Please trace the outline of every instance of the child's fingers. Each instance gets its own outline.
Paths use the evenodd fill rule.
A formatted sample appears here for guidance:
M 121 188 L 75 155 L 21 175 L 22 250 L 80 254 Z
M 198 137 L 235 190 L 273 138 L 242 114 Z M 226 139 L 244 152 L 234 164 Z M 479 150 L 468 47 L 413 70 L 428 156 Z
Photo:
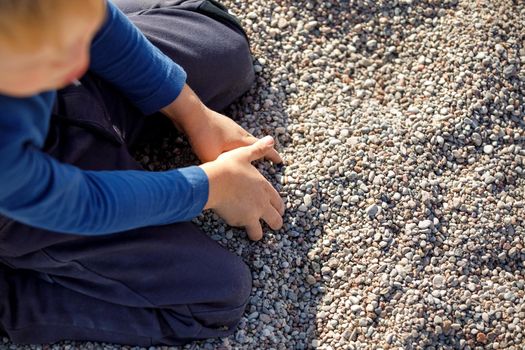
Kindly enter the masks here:
M 274 139 L 270 136 L 266 136 L 253 144 L 245 147 L 247 157 L 250 162 L 258 160 L 269 155 L 272 150 L 275 151 L 273 148 L 274 143 Z
M 275 164 L 278 164 L 283 162 L 282 158 L 277 151 L 276 151 L 273 147 L 265 157 L 267 159 L 271 161 Z
M 282 163 L 282 158 L 277 151 L 274 148 L 270 150 L 268 154 L 266 154 L 265 159 L 269 160 L 276 164 Z M 245 144 L 244 142 L 243 146 L 251 145 L 257 142 L 259 139 L 250 134 L 247 134 L 246 137 Z
M 284 215 L 285 207 L 284 203 L 281 197 L 275 188 L 269 183 L 268 182 L 269 188 L 270 202 L 272 206 L 281 216 Z
M 271 229 L 276 230 L 280 229 L 281 228 L 283 224 L 283 220 L 281 216 L 277 210 L 272 206 L 268 207 L 265 213 L 262 218 L 268 225 Z
M 257 219 L 257 221 L 251 224 L 246 225 L 245 228 L 247 232 L 248 237 L 252 240 L 256 241 L 260 240 L 263 236 L 263 233 L 261 225 L 259 221 Z

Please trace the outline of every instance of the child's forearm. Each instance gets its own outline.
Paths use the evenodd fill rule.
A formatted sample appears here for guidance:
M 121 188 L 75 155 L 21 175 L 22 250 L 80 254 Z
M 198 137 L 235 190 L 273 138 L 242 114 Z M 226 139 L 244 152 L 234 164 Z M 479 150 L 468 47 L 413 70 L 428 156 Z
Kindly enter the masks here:
M 197 128 L 200 123 L 204 122 L 207 116 L 207 108 L 189 86 L 185 84 L 181 92 L 175 100 L 167 106 L 161 109 L 161 112 L 171 119 L 177 128 L 187 134 L 188 134 L 190 130 Z

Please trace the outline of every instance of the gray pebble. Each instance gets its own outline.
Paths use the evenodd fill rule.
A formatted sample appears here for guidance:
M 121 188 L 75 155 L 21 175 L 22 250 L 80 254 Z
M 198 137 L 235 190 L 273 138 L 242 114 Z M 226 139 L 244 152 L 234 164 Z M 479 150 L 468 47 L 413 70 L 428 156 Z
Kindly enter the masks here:
M 371 204 L 366 210 L 367 213 L 370 218 L 374 218 L 377 214 L 379 210 L 379 207 L 375 204 Z

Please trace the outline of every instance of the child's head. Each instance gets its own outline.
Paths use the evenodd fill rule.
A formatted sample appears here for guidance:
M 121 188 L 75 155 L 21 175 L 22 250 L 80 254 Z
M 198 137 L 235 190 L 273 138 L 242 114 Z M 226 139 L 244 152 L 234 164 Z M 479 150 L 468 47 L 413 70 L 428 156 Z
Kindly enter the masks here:
M 18 97 L 29 96 L 44 91 L 62 87 L 79 77 L 85 72 L 89 64 L 89 47 L 93 37 L 105 18 L 105 0 L 0 0 L 0 93 Z

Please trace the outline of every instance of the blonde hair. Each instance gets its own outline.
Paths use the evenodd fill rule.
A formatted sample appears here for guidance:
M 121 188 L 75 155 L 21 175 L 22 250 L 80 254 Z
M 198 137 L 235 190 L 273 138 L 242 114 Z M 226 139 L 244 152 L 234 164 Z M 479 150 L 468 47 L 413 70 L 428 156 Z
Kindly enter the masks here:
M 60 33 L 64 30 L 63 25 L 66 16 L 74 16 L 71 18 L 85 18 L 99 13 L 105 9 L 105 0 L 0 0 L 0 46 L 2 46 L 19 51 L 29 51 L 36 48 L 40 44 L 45 43 L 58 46 L 62 45 Z

